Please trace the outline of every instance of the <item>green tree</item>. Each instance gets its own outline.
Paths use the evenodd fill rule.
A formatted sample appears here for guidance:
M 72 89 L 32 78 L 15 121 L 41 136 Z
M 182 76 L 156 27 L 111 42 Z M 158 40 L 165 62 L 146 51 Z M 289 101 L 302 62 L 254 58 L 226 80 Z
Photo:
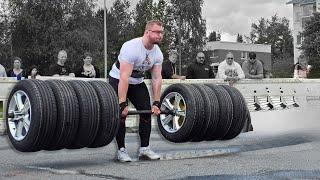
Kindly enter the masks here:
M 23 63 L 26 68 L 31 65 L 34 64 L 38 65 L 40 70 L 46 71 L 50 64 L 55 63 L 58 50 L 65 49 L 68 53 L 69 63 L 74 67 L 78 64 L 82 64 L 82 54 L 86 51 L 91 51 L 96 62 L 103 59 L 99 56 L 99 50 L 103 40 L 99 38 L 98 23 L 94 17 L 94 0 L 78 0 L 70 1 L 64 0 L 54 1 L 38 0 L 40 1 L 26 0 L 21 1 L 10 1 L 11 17 L 13 20 L 11 25 L 12 41 L 14 56 L 19 56 L 23 59 Z
M 153 19 L 154 8 L 153 5 L 153 0 L 139 0 L 139 1 L 136 6 L 134 13 L 134 35 L 135 37 L 139 37 L 143 35 L 145 28 L 146 22 Z
M 216 31 L 213 31 L 209 34 L 208 41 L 217 41 L 217 35 Z
M 320 26 L 320 13 L 314 13 L 313 17 L 312 15 L 309 21 L 307 21 L 304 29 L 301 34 L 304 39 L 302 42 L 301 47 L 302 50 L 304 55 L 308 58 L 308 64 L 311 64 L 313 68 L 310 73 L 310 77 L 313 78 L 319 78 L 320 76 L 320 30 L 319 32 Z
M 276 62 L 283 61 L 285 61 L 289 59 L 293 59 L 293 38 L 291 34 L 291 32 L 289 28 L 289 21 L 286 17 L 280 18 L 276 15 L 273 15 L 270 20 L 268 19 L 261 18 L 258 22 L 258 24 L 253 23 L 252 25 L 252 29 L 250 35 L 250 40 L 257 44 L 270 44 L 271 46 L 272 60 L 272 64 Z
M 242 35 L 238 34 L 237 35 L 237 42 L 242 43 L 244 42 L 243 37 Z
M 7 68 L 11 67 L 12 65 L 10 60 L 11 56 L 11 43 L 10 24 L 9 14 L 8 5 L 8 1 L 4 1 L 0 2 L 0 64 L 1 64 Z
M 203 0 L 186 0 L 182 4 L 180 0 L 171 0 L 170 5 L 168 9 L 168 16 L 170 17 L 172 28 L 171 26 L 172 43 L 170 43 L 170 49 L 175 49 L 180 50 L 179 44 L 181 43 L 181 56 L 182 64 L 186 64 L 193 61 L 196 53 L 199 51 L 202 51 L 205 44 L 206 34 L 206 23 L 202 16 L 202 12 Z
M 107 12 L 107 42 L 108 48 L 107 46 L 108 53 L 108 70 L 110 70 L 112 66 L 112 64 L 116 61 L 122 45 L 125 41 L 127 41 L 133 37 L 133 33 L 132 14 L 129 9 L 130 7 L 130 2 L 127 0 L 115 0 L 111 8 Z M 101 23 L 99 24 L 103 25 L 103 10 L 99 10 L 97 14 L 97 17 Z M 103 27 L 101 27 L 101 39 L 103 39 Z

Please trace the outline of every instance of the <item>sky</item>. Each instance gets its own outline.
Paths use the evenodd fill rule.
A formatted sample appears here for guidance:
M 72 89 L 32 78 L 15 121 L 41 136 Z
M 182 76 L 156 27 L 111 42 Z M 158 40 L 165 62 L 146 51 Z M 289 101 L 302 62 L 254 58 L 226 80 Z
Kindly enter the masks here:
M 276 14 L 280 17 L 285 17 L 290 20 L 290 29 L 292 26 L 292 5 L 285 4 L 290 0 L 204 0 L 203 10 L 203 18 L 206 19 L 207 33 L 208 34 L 213 31 L 221 32 L 222 37 L 222 41 L 236 41 L 237 33 L 244 35 L 249 35 L 251 28 L 251 23 L 257 23 L 260 18 L 262 17 L 270 19 L 274 15 Z M 114 0 L 106 0 L 106 4 L 107 8 L 111 7 Z M 134 7 L 138 0 L 130 0 L 131 5 Z M 103 0 L 98 0 L 99 4 L 103 7 Z

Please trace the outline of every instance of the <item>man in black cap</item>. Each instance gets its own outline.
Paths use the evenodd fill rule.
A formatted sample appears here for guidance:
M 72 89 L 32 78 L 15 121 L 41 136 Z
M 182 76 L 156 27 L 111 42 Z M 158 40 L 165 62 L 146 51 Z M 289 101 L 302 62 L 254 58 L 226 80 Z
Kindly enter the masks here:
M 256 58 L 256 53 L 252 52 L 250 52 L 249 55 L 249 59 L 245 60 L 242 65 L 242 69 L 245 75 L 245 78 L 252 79 L 262 79 L 263 77 L 263 67 L 262 63 L 258 60 Z

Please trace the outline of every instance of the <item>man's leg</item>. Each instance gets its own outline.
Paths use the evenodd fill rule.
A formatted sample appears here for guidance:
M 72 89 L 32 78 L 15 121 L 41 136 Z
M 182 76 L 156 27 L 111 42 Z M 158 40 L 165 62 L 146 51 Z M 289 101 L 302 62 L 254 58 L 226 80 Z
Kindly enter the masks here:
M 125 136 L 126 130 L 125 119 L 127 118 L 120 117 L 120 124 L 116 137 L 117 145 L 118 145 L 118 149 L 123 148 L 121 147 L 125 148 Z M 119 80 L 111 77 L 109 77 L 109 83 L 113 88 L 115 91 L 117 95 L 118 93 L 118 88 Z M 120 116 L 120 114 L 118 115 Z
M 160 158 L 161 157 L 150 149 L 149 144 L 151 129 L 151 114 L 142 114 L 140 115 L 139 128 L 139 133 L 141 144 L 141 146 L 139 150 L 139 159 L 142 160 L 159 160 Z M 149 93 L 145 83 L 142 83 L 138 85 L 130 85 L 130 90 L 128 93 L 128 97 L 137 110 L 151 110 L 150 99 Z
M 135 107 L 138 110 L 151 110 L 150 100 L 150 96 L 147 88 L 144 82 L 140 84 L 136 85 L 130 85 L 129 88 L 128 93 L 128 97 L 130 101 Z M 142 114 L 140 115 L 139 126 L 139 134 L 141 142 L 141 147 L 147 147 L 149 146 L 149 142 L 151 130 L 151 114 Z
M 126 131 L 125 120 L 127 118 L 123 117 L 125 118 L 120 117 L 120 124 L 116 137 L 117 145 L 118 145 L 117 158 L 120 162 L 131 162 L 132 160 L 127 152 L 127 151 L 125 147 L 125 135 Z M 118 92 L 118 88 L 119 80 L 111 77 L 109 77 L 109 83 L 113 88 L 116 92 L 116 95 Z M 118 115 L 120 116 L 120 114 Z

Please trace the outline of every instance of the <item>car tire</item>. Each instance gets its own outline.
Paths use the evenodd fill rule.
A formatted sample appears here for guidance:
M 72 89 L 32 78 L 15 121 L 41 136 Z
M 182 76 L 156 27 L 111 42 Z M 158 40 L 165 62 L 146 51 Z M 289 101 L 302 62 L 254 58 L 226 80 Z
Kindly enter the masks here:
M 108 145 L 114 138 L 115 137 L 119 127 L 119 111 L 117 94 L 116 94 L 111 85 L 106 82 L 100 81 L 89 81 L 89 82 L 96 92 L 99 100 L 100 108 L 100 123 L 98 131 L 95 139 L 92 144 L 88 147 L 93 148 L 102 147 Z
M 49 146 L 54 134 L 55 128 L 56 114 L 57 110 L 53 93 L 50 87 L 46 85 L 43 81 L 37 80 L 23 80 L 16 83 L 9 95 L 6 113 L 6 124 L 8 135 L 9 140 L 15 149 L 21 152 L 33 152 L 38 151 Z
M 75 138 L 77 131 L 78 127 L 79 111 L 78 100 L 75 92 L 69 83 L 65 81 L 59 80 L 46 80 L 45 82 L 50 86 L 53 92 L 57 106 L 57 114 L 56 129 L 54 137 L 51 143 L 51 147 L 46 150 L 57 150 L 62 149 L 71 145 Z
M 67 147 L 70 149 L 77 149 L 89 146 L 94 140 L 96 136 L 99 126 L 100 115 L 100 111 L 99 100 L 94 88 L 88 82 L 79 80 L 72 80 L 68 81 L 76 93 L 79 105 L 79 116 L 78 129 L 74 140 L 71 146 Z
M 199 109 L 197 105 L 197 100 L 193 94 L 194 92 L 189 88 L 190 86 L 183 84 L 173 84 L 166 88 L 162 94 L 160 99 L 161 105 L 161 111 L 168 110 L 175 108 L 181 111 L 181 115 L 177 116 L 162 114 L 157 118 L 158 126 L 159 130 L 163 137 L 169 141 L 178 143 L 190 141 L 193 136 L 192 132 L 193 134 L 194 127 L 197 123 L 199 112 L 198 114 Z M 176 105 L 176 107 L 173 106 Z

